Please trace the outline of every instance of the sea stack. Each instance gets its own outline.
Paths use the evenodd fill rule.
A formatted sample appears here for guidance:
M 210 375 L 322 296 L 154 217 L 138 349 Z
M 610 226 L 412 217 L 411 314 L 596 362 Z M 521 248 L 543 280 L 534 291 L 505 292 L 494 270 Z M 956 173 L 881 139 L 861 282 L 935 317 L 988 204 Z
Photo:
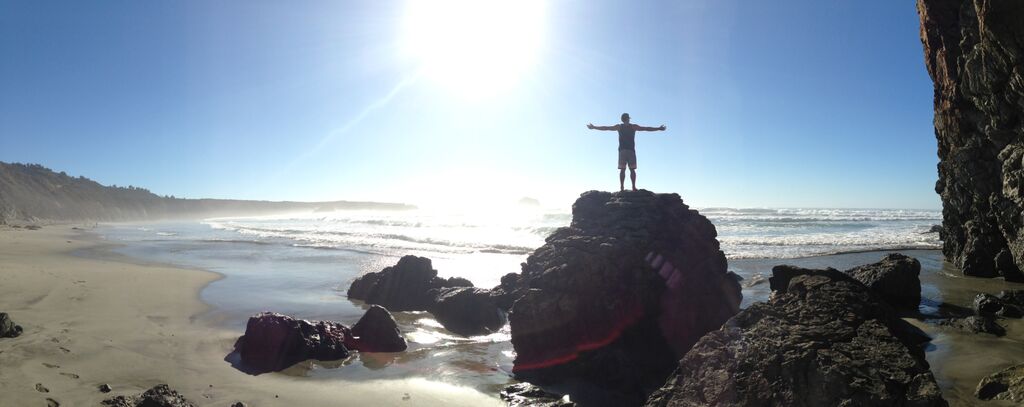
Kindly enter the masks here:
M 560 387 L 583 404 L 620 405 L 640 405 L 649 393 L 662 385 L 681 357 L 704 334 L 715 329 L 737 312 L 741 297 L 738 281 L 726 271 L 727 265 L 712 222 L 688 207 L 677 194 L 657 194 L 644 190 L 633 192 L 586 192 L 574 203 L 571 226 L 558 229 L 524 262 L 518 283 L 523 293 L 515 302 L 510 313 L 511 340 L 517 354 L 513 369 L 517 377 L 537 384 Z
M 965 275 L 984 277 L 1002 276 L 1009 280 L 1022 281 L 1024 263 L 1024 124 L 1024 58 L 1024 2 L 1017 0 L 918 0 L 917 6 L 921 22 L 921 35 L 927 69 L 934 83 L 935 133 L 938 141 L 939 175 L 936 188 L 943 202 L 943 251 L 947 259 L 962 269 Z

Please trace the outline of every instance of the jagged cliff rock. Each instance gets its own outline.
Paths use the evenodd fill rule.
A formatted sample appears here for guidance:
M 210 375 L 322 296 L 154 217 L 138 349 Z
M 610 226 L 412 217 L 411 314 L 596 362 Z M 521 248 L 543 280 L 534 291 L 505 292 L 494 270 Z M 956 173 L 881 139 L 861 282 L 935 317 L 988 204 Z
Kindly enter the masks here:
M 639 405 L 673 370 L 678 359 L 704 334 L 715 329 L 737 312 L 741 297 L 738 281 L 726 271 L 726 259 L 719 247 L 714 226 L 703 216 L 687 207 L 677 194 L 656 194 L 646 191 L 612 193 L 592 191 L 585 193 L 574 203 L 572 224 L 555 232 L 528 258 L 518 279 L 510 277 L 496 291 L 517 293 L 510 315 L 511 340 L 516 352 L 514 371 L 518 378 L 543 385 L 563 386 L 580 405 Z
M 648 407 L 687 406 L 946 406 L 920 345 L 927 337 L 920 331 L 898 317 L 893 310 L 863 284 L 835 269 L 813 270 L 778 265 L 770 280 L 774 292 L 768 302 L 754 304 L 735 315 L 721 329 L 705 335 L 681 360 L 677 372 L 646 401 Z
M 947 258 L 962 269 L 965 275 L 984 277 L 1003 276 L 1011 280 L 1024 280 L 1024 197 L 1024 2 L 1017 0 L 918 0 L 917 5 L 921 23 L 921 35 L 927 68 L 934 83 L 935 132 L 938 140 L 939 176 L 936 188 L 943 202 L 943 251 Z

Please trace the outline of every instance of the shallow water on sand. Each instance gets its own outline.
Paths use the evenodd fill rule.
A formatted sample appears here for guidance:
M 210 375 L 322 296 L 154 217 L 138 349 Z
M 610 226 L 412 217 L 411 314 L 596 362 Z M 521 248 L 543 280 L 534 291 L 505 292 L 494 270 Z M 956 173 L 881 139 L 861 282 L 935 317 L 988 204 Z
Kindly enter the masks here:
M 108 227 L 99 232 L 109 240 L 125 244 L 115 251 L 135 258 L 204 269 L 222 274 L 224 278 L 207 286 L 199 296 L 213 308 L 199 319 L 243 333 L 248 316 L 267 309 L 307 319 L 329 319 L 353 325 L 365 311 L 364 304 L 346 299 L 345 292 L 351 280 L 364 273 L 395 264 L 399 256 L 355 250 L 322 249 L 239 240 L 229 231 L 218 231 L 201 224 L 157 224 L 153 225 Z M 497 395 L 501 388 L 512 381 L 509 373 L 514 355 L 507 326 L 502 332 L 487 336 L 464 338 L 449 333 L 426 312 L 399 312 L 394 315 L 411 346 L 407 352 L 391 354 L 359 354 L 342 361 L 324 362 L 304 361 L 281 373 L 318 380 L 356 380 L 425 377 Z M 948 400 L 954 405 L 973 405 L 973 389 L 982 377 L 1024 360 L 1024 322 L 1012 320 L 1003 322 L 1009 332 L 1005 338 L 966 334 L 928 322 L 912 321 L 935 338 L 925 353 Z M 1024 285 L 995 280 L 962 277 L 934 250 L 907 250 L 899 252 L 918 258 L 922 264 L 922 314 L 936 314 L 938 302 L 968 307 L 978 292 L 996 293 L 1009 288 L 1024 289 Z M 728 268 L 742 277 L 743 297 L 742 308 L 767 299 L 770 292 L 768 281 L 773 265 L 786 264 L 812 268 L 833 267 L 842 270 L 877 261 L 887 252 L 877 251 L 790 259 L 730 259 Z M 434 265 L 444 277 L 460 276 L 472 279 L 478 286 L 489 287 L 497 283 L 493 277 L 520 270 L 518 265 L 526 256 L 503 254 L 484 259 L 460 257 L 443 258 Z M 488 277 L 473 274 L 473 270 L 485 270 Z

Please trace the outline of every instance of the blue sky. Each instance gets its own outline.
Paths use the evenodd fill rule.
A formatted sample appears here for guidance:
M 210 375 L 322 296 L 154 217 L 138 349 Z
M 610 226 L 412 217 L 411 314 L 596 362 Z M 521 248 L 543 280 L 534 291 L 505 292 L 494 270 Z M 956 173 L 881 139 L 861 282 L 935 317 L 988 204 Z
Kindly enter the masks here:
M 498 2 L 500 7 L 530 3 L 530 9 L 493 12 L 433 7 L 425 19 L 411 1 L 350 2 L 206 1 L 159 2 L 109 1 L 98 3 L 0 0 L 0 161 L 37 163 L 109 184 L 145 186 L 156 193 L 176 196 L 287 200 L 377 200 L 422 203 L 510 200 L 531 195 L 550 205 L 562 205 L 588 189 L 617 189 L 616 134 L 586 130 L 585 124 L 611 125 L 626 111 L 641 125 L 668 125 L 668 132 L 638 133 L 639 188 L 677 193 L 694 206 L 936 208 L 936 145 L 932 124 L 932 86 L 924 66 L 914 2 L 883 0 L 849 2 L 653 1 L 618 2 L 576 1 Z M 475 48 L 482 42 L 501 44 L 500 50 Z

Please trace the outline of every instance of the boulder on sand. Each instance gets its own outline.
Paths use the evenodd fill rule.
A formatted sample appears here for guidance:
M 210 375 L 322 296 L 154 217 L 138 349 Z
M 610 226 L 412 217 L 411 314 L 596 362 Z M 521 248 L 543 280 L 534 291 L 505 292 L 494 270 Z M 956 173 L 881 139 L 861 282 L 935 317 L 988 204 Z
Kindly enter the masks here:
M 23 328 L 19 325 L 15 324 L 8 314 L 4 312 L 0 312 L 0 338 L 13 338 L 21 335 Z
M 921 301 L 921 286 L 919 278 L 921 266 L 917 259 L 898 253 L 889 253 L 878 262 L 853 268 L 846 272 L 867 286 L 883 300 L 895 308 L 903 310 L 916 311 Z
M 393 316 L 385 308 L 373 304 L 351 329 L 351 334 L 355 337 L 352 346 L 362 352 L 398 352 L 406 350 L 408 345 L 401 333 Z
M 402 257 L 394 266 L 387 267 L 381 271 L 367 273 L 353 281 L 347 293 L 348 298 L 362 300 L 369 304 L 381 305 L 391 311 L 418 311 L 427 310 L 433 304 L 436 294 L 432 290 L 448 287 L 473 286 L 468 280 L 460 278 L 443 279 L 437 276 L 437 270 L 433 270 L 430 258 L 407 255 Z
M 514 372 L 517 378 L 539 384 L 580 384 L 567 392 L 580 404 L 637 405 L 664 382 L 678 360 L 702 335 L 715 329 L 737 312 L 741 297 L 738 281 L 727 273 L 725 256 L 720 249 L 715 228 L 706 218 L 684 204 L 677 194 L 656 194 L 646 191 L 612 193 L 594 191 L 586 192 L 574 203 L 571 226 L 558 229 L 528 258 L 518 282 L 522 295 L 515 301 L 510 314 L 511 340 L 515 349 Z
M 706 335 L 682 358 L 674 375 L 647 400 L 647 406 L 916 406 L 947 406 L 920 347 L 921 337 L 887 305 L 864 285 L 839 270 L 810 270 L 781 266 L 774 268 L 771 283 L 775 291 L 767 303 L 756 303 L 738 313 L 720 329 Z
M 235 346 L 241 357 L 242 362 L 248 370 L 256 374 L 282 370 L 298 362 L 309 359 L 326 360 L 336 360 L 350 356 L 345 343 L 354 343 L 351 331 L 342 324 L 329 321 L 308 321 L 270 312 L 264 312 L 249 318 L 244 336 L 240 337 Z

